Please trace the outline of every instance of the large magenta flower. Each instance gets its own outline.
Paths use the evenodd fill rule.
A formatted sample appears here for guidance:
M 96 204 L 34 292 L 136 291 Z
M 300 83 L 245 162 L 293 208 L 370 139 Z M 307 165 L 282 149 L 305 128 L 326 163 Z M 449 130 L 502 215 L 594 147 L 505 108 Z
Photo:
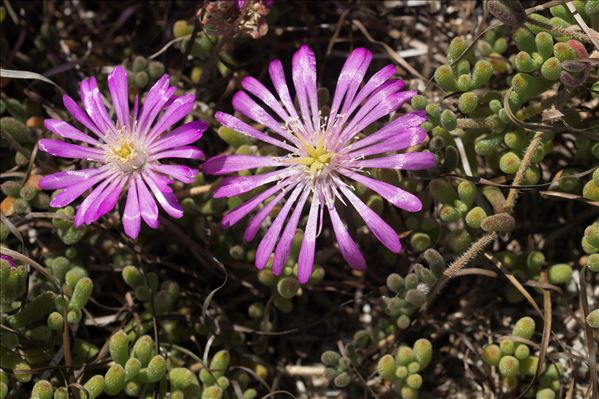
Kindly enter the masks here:
M 277 167 L 275 171 L 249 176 L 226 177 L 213 196 L 217 198 L 237 196 L 269 183 L 270 187 L 225 215 L 223 221 L 224 227 L 232 226 L 266 200 L 273 197 L 251 220 L 245 232 L 245 240 L 252 240 L 271 211 L 283 200 L 283 205 L 258 246 L 255 266 L 264 268 L 274 250 L 273 274 L 280 274 L 287 259 L 303 209 L 310 198 L 309 211 L 298 262 L 298 278 L 305 283 L 311 275 L 314 261 L 315 241 L 322 224 L 324 209 L 328 212 L 342 256 L 355 269 L 365 268 L 365 260 L 337 212 L 336 205 L 340 204 L 353 206 L 379 241 L 393 252 L 400 252 L 401 246 L 397 233 L 355 194 L 350 184 L 359 183 L 374 191 L 397 207 L 414 213 L 423 207 L 417 197 L 395 186 L 366 176 L 365 169 L 382 168 L 414 170 L 435 166 L 435 157 L 429 151 L 380 156 L 413 146 L 426 139 L 426 133 L 420 126 L 425 120 L 423 113 L 410 113 L 399 117 L 372 134 L 364 135 L 364 128 L 395 111 L 416 94 L 412 91 L 402 91 L 405 82 L 392 78 L 396 67 L 388 65 L 376 73 L 360 88 L 373 54 L 364 48 L 355 49 L 346 61 L 340 75 L 328 117 L 321 119 L 317 95 L 315 54 L 304 44 L 293 57 L 292 74 L 299 110 L 295 107 L 285 79 L 282 64 L 279 60 L 272 61 L 269 68 L 270 76 L 278 98 L 261 83 L 252 77 L 245 78 L 242 83 L 243 88 L 265 104 L 266 108 L 242 90 L 233 96 L 233 107 L 242 115 L 265 126 L 271 134 L 260 131 L 230 114 L 219 112 L 214 116 L 220 123 L 236 131 L 274 146 L 288 154 L 280 156 L 223 155 L 211 158 L 204 165 L 205 173 L 221 175 L 263 167 Z
M 136 96 L 132 116 L 130 113 L 126 70 L 118 65 L 108 77 L 108 84 L 117 121 L 115 125 L 106 108 L 94 77 L 81 81 L 80 91 L 85 113 L 71 97 L 65 95 L 62 100 L 66 108 L 75 119 L 92 133 L 88 134 L 61 120 L 49 119 L 45 121 L 46 128 L 58 136 L 83 143 L 82 145 L 54 139 L 40 139 L 38 148 L 52 155 L 65 158 L 83 159 L 93 163 L 90 168 L 63 171 L 46 176 L 39 182 L 41 189 L 62 189 L 49 204 L 54 207 L 64 207 L 95 186 L 78 208 L 74 220 L 75 226 L 92 223 L 115 207 L 122 191 L 128 191 L 123 217 L 124 233 L 135 239 L 140 232 L 142 218 L 152 228 L 158 228 L 158 207 L 155 199 L 171 217 L 182 218 L 183 210 L 169 185 L 174 183 L 168 176 L 186 183 L 192 182 L 199 171 L 194 168 L 182 165 L 162 164 L 161 160 L 168 158 L 203 159 L 205 154 L 197 148 L 189 145 L 199 139 L 208 125 L 203 121 L 189 122 L 167 133 L 170 128 L 189 114 L 193 107 L 195 98 L 193 94 L 174 96 L 176 88 L 169 85 L 169 75 L 163 75 L 149 91 L 138 116 L 138 100 Z

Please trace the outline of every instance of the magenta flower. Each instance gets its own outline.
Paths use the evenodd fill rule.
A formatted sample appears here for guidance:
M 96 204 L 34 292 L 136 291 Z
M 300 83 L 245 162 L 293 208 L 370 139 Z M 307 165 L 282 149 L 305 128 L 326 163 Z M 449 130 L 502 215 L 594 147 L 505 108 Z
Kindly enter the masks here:
M 390 64 L 376 73 L 360 88 L 373 54 L 359 47 L 350 54 L 340 74 L 328 117 L 322 119 L 317 97 L 316 68 L 314 53 L 305 44 L 293 55 L 292 76 L 300 112 L 295 107 L 285 79 L 282 64 L 279 60 L 272 61 L 268 69 L 277 97 L 255 78 L 247 77 L 242 82 L 243 88 L 269 107 L 262 106 L 244 91 L 236 92 L 232 101 L 235 110 L 244 116 L 267 127 L 271 134 L 263 132 L 229 114 L 217 112 L 215 117 L 223 125 L 236 131 L 274 146 L 288 154 L 280 156 L 223 155 L 211 158 L 204 165 L 204 172 L 215 175 L 224 175 L 244 170 L 266 167 L 276 167 L 274 171 L 255 175 L 226 177 L 214 194 L 215 198 L 238 196 L 270 183 L 268 188 L 225 215 L 222 224 L 229 228 L 268 199 L 273 197 L 251 220 L 243 236 L 247 240 L 252 240 L 267 217 L 278 203 L 283 205 L 259 244 L 256 255 L 256 267 L 263 269 L 274 251 L 272 271 L 276 275 L 280 274 L 286 261 L 304 207 L 310 198 L 308 216 L 298 261 L 298 275 L 300 282 L 305 283 L 311 275 L 314 261 L 316 236 L 322 227 L 324 209 L 328 212 L 341 253 L 350 266 L 357 269 L 365 268 L 365 260 L 341 219 L 336 208 L 338 204 L 353 206 L 378 240 L 393 252 L 400 253 L 401 245 L 397 233 L 355 194 L 350 184 L 360 183 L 401 209 L 414 212 L 422 209 L 421 201 L 415 196 L 397 187 L 367 176 L 366 168 L 381 168 L 413 170 L 430 168 L 437 162 L 431 152 L 416 152 L 380 156 L 419 144 L 426 138 L 426 133 L 420 126 L 425 120 L 424 114 L 419 112 L 403 115 L 370 135 L 364 136 L 364 129 L 379 119 L 392 113 L 415 95 L 415 91 L 402 91 L 405 82 L 393 78 L 395 67 Z
M 15 263 L 14 259 L 10 256 L 6 255 L 0 255 L 0 259 L 5 260 L 10 268 L 14 268 L 15 264 Z
M 93 134 L 86 134 L 62 120 L 47 119 L 44 126 L 58 136 L 85 144 L 80 145 L 53 139 L 41 139 L 38 146 L 41 150 L 58 157 L 88 160 L 92 164 L 91 168 L 63 171 L 43 177 L 39 184 L 42 189 L 62 189 L 50 202 L 51 207 L 64 207 L 95 186 L 78 208 L 74 220 L 74 225 L 91 224 L 114 208 L 123 190 L 128 192 L 122 220 L 126 234 L 134 239 L 138 236 L 141 226 L 141 218 L 153 229 L 159 226 L 157 200 L 166 213 L 175 218 L 182 218 L 183 210 L 169 185 L 174 182 L 169 177 L 190 184 L 197 174 L 197 170 L 188 166 L 160 163 L 165 158 L 204 159 L 203 151 L 189 145 L 200 138 L 207 125 L 204 121 L 195 121 L 184 124 L 166 134 L 170 128 L 190 113 L 196 100 L 193 94 L 174 96 L 176 88 L 169 86 L 169 75 L 163 75 L 149 91 L 138 116 L 138 100 L 136 96 L 132 116 L 130 113 L 126 70 L 118 65 L 108 77 L 108 84 L 117 121 L 116 126 L 108 113 L 94 77 L 81 82 L 80 91 L 85 113 L 70 96 L 63 96 L 63 103 L 72 116 Z

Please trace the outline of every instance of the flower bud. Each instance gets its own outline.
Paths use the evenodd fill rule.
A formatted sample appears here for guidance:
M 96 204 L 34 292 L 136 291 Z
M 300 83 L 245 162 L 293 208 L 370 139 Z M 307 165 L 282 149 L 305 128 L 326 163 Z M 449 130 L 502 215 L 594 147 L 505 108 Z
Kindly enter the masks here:
M 411 321 L 410 317 L 404 314 L 403 314 L 397 319 L 396 323 L 397 327 L 401 329 L 402 330 L 406 330 L 410 325 Z
M 499 213 L 487 217 L 481 222 L 481 227 L 484 231 L 489 232 L 507 233 L 513 231 L 515 227 L 515 221 L 513 217 L 507 213 Z
M 207 387 L 202 391 L 202 394 L 201 399 L 221 399 L 223 394 L 223 390 L 219 387 L 215 385 Z
M 105 385 L 105 392 L 109 395 L 114 396 L 121 392 L 124 389 L 125 385 L 126 376 L 124 368 L 119 364 L 113 364 L 107 371 L 104 377 Z
M 520 360 L 524 360 L 530 356 L 530 350 L 528 346 L 524 344 L 518 344 L 516 348 L 514 354 L 515 357 Z
M 425 233 L 419 232 L 417 232 L 412 235 L 410 239 L 410 243 L 412 247 L 415 251 L 420 252 L 424 251 L 425 250 L 430 247 L 431 243 L 431 239 L 429 235 Z
M 516 377 L 519 372 L 519 367 L 520 367 L 518 359 L 512 356 L 507 355 L 501 358 L 498 366 L 500 374 L 505 377 Z
M 124 367 L 126 375 L 126 380 L 129 381 L 137 377 L 142 367 L 142 365 L 138 358 L 130 357 L 132 358 L 127 359 Z
M 162 379 L 166 372 L 166 362 L 164 358 L 160 355 L 155 355 L 149 362 L 146 368 L 142 368 L 139 373 L 138 377 L 141 382 L 148 383 L 153 383 L 158 381 Z
M 300 285 L 298 280 L 294 278 L 290 277 L 283 277 L 277 284 L 277 292 L 284 298 L 288 299 L 292 298 L 297 295 L 300 288 Z
M 335 386 L 339 388 L 343 388 L 347 386 L 351 381 L 350 375 L 346 372 L 341 373 L 335 377 L 333 381 Z
M 599 254 L 592 254 L 588 257 L 587 262 L 587 266 L 590 270 L 594 272 L 599 273 Z
M 471 236 L 466 230 L 462 229 L 457 229 L 450 232 L 448 239 L 450 248 L 457 253 L 461 253 L 465 251 L 469 247 L 472 240 Z
M 122 273 L 122 277 L 126 284 L 130 287 L 134 289 L 141 285 L 143 282 L 143 277 L 141 273 L 137 267 L 130 265 L 123 267 Z
M 128 338 L 126 333 L 122 330 L 118 330 L 110 337 L 109 348 L 109 352 L 113 361 L 122 366 L 124 366 L 129 358 L 128 343 Z
M 411 388 L 415 390 L 418 390 L 421 386 L 423 381 L 421 375 L 417 373 L 408 376 L 406 380 L 406 385 Z
M 572 278 L 572 268 L 567 264 L 556 264 L 551 266 L 548 270 L 548 279 L 551 284 L 567 284 Z
M 132 354 L 135 357 L 139 360 L 142 366 L 144 366 L 148 364 L 153 354 L 154 343 L 152 339 L 149 335 L 144 335 L 137 339 L 133 347 Z
M 90 297 L 93 290 L 93 283 L 91 279 L 87 277 L 79 279 L 76 284 L 69 305 L 69 309 L 83 309 L 87 303 Z
M 88 393 L 87 399 L 94 399 L 101 395 L 104 390 L 105 384 L 103 376 L 99 375 L 95 375 L 88 380 L 84 385 L 84 387 Z
M 210 363 L 210 370 L 216 379 L 221 376 L 225 373 L 229 366 L 230 358 L 230 353 L 226 350 L 221 350 L 214 355 Z
M 377 366 L 377 370 L 383 379 L 389 381 L 395 381 L 399 378 L 396 375 L 396 367 L 394 357 L 388 354 L 387 354 L 379 359 Z
M 412 98 L 411 103 L 412 107 L 417 110 L 424 110 L 428 104 L 428 103 L 427 99 L 423 96 L 421 95 L 417 95 Z
M 399 347 L 396 354 L 396 362 L 398 365 L 402 365 L 406 366 L 415 361 L 416 359 L 414 353 L 414 351 L 408 346 L 403 345 Z
M 534 334 L 535 328 L 535 324 L 534 320 L 530 317 L 526 316 L 519 319 L 515 324 L 512 331 L 512 335 L 522 338 L 530 340 Z
M 592 311 L 587 315 L 586 320 L 587 324 L 592 328 L 597 329 L 599 329 L 599 308 Z
M 458 103 L 458 107 L 460 111 L 465 114 L 469 114 L 474 112 L 477 109 L 479 100 L 477 95 L 473 92 L 467 92 L 462 94 L 459 98 Z
M 559 59 L 555 57 L 549 57 L 543 64 L 541 68 L 541 75 L 546 79 L 551 81 L 555 81 L 559 80 L 562 72 L 562 65 Z
M 485 363 L 492 366 L 498 366 L 503 354 L 499 346 L 494 344 L 489 344 L 484 347 L 482 351 L 482 358 Z
M 427 367 L 430 362 L 432 358 L 432 354 L 433 348 L 431 343 L 428 339 L 421 338 L 416 341 L 413 346 L 413 353 L 415 358 L 421 366 L 421 370 Z
M 31 392 L 31 399 L 52 399 L 54 391 L 52 384 L 46 380 L 40 380 L 35 383 Z

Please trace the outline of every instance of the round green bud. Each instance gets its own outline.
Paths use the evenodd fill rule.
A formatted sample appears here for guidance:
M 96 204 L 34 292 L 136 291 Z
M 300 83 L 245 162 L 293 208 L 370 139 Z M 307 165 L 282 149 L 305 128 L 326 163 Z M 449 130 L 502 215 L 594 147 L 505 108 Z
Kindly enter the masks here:
M 514 355 L 517 359 L 522 360 L 528 358 L 530 355 L 530 350 L 528 346 L 523 344 L 519 344 L 516 348 Z
M 411 388 L 417 390 L 421 387 L 423 381 L 421 375 L 417 373 L 408 376 L 406 380 L 406 385 Z
M 66 388 L 64 387 L 59 387 L 55 390 L 54 394 L 53 399 L 68 399 L 69 396 Z
M 72 325 L 76 325 L 77 324 L 81 321 L 82 317 L 82 313 L 80 309 L 75 308 L 70 310 L 67 313 L 67 322 Z
M 125 386 L 125 387 L 124 391 L 127 396 L 134 397 L 138 397 L 141 390 L 142 385 L 138 382 L 134 381 L 128 381 Z
M 536 65 L 529 53 L 522 51 L 515 56 L 514 61 L 516 68 L 521 72 L 529 73 L 536 70 Z
M 149 77 L 147 72 L 143 71 L 135 73 L 134 78 L 134 84 L 139 88 L 143 88 L 147 85 L 149 81 Z
M 473 92 L 467 92 L 462 94 L 459 98 L 458 103 L 458 107 L 460 111 L 465 114 L 469 114 L 473 112 L 477 109 L 478 105 L 478 99 L 477 95 Z
M 397 381 L 395 360 L 392 355 L 387 354 L 379 359 L 377 366 L 377 370 L 380 375 L 384 379 L 388 381 Z
M 230 358 L 230 353 L 226 350 L 221 350 L 214 355 L 210 363 L 210 370 L 215 377 L 217 378 L 223 375 L 229 366 Z
M 104 377 L 100 375 L 95 375 L 88 380 L 84 385 L 85 389 L 87 390 L 88 394 L 87 399 L 94 399 L 101 395 L 105 388 L 105 384 Z
M 409 363 L 407 368 L 409 373 L 412 374 L 419 372 L 421 369 L 421 364 L 415 361 L 410 363 Z
M 386 280 L 386 284 L 389 290 L 396 293 L 403 291 L 404 287 L 404 279 L 399 274 L 395 273 L 391 273 L 387 278 Z
M 164 74 L 165 70 L 165 66 L 161 62 L 155 61 L 151 61 L 148 66 L 148 72 L 150 77 L 155 80 L 159 78 Z
M 592 201 L 599 201 L 599 185 L 595 184 L 594 180 L 590 180 L 584 185 L 582 194 L 584 198 L 585 198 Z
M 3 182 L 0 186 L 1 191 L 8 197 L 17 198 L 20 196 L 21 184 L 16 181 L 12 180 L 8 180 L 8 181 Z M 1 121 L 4 122 L 6 118 L 2 118 Z M 25 125 L 23 125 L 25 128 L 26 129 Z M 4 124 L 2 127 L 4 128 Z
M 561 62 L 578 58 L 576 51 L 566 43 L 562 42 L 559 42 L 554 45 L 553 52 L 555 57 Z
M 505 377 L 514 377 L 518 376 L 519 372 L 519 361 L 517 358 L 508 355 L 501 358 L 498 367 L 500 374 Z
M 537 50 L 545 61 L 553 55 L 553 47 L 554 43 L 552 35 L 547 32 L 539 32 L 535 37 L 535 42 Z
M 351 381 L 350 375 L 346 372 L 341 373 L 335 377 L 333 381 L 335 386 L 339 388 L 343 388 L 347 386 Z
M 400 315 L 396 322 L 397 327 L 401 329 L 401 330 L 405 330 L 410 326 L 411 322 L 410 316 L 403 314 L 401 315 Z
M 421 95 L 417 95 L 412 98 L 411 103 L 412 107 L 416 109 L 417 110 L 424 110 L 428 104 L 428 103 L 427 99 L 423 96 Z
M 514 353 L 515 349 L 515 344 L 512 340 L 508 339 L 502 339 L 499 344 L 501 351 L 504 355 L 511 355 Z
M 446 180 L 442 179 L 433 179 L 429 185 L 429 190 L 434 199 L 438 202 L 451 205 L 454 201 L 458 199 L 458 195 L 451 183 Z
M 448 52 L 447 54 L 448 62 L 451 63 L 455 62 L 467 49 L 469 44 L 465 37 L 461 36 L 453 38 L 448 47 Z
M 171 385 L 171 389 L 178 390 L 182 390 L 186 388 L 193 383 L 194 379 L 194 375 L 189 369 L 182 367 L 177 367 L 171 369 L 168 374 L 168 378 Z
M 329 350 L 322 353 L 321 357 L 321 361 L 324 365 L 332 367 L 337 365 L 341 357 L 342 356 L 338 353 L 334 351 Z
M 438 278 L 441 277 L 445 269 L 445 262 L 443 258 L 439 252 L 433 249 L 427 249 L 423 255 L 424 258 L 428 264 L 430 269 Z
M 482 351 L 482 358 L 485 363 L 492 366 L 498 366 L 500 361 L 503 354 L 499 346 L 494 344 L 489 344 L 484 347 Z
M 587 266 L 590 270 L 594 272 L 599 273 L 599 254 L 590 254 L 587 260 Z
M 418 397 L 418 391 L 408 386 L 403 386 L 400 391 L 401 398 L 404 399 L 417 399 Z
M 536 328 L 534 319 L 530 317 L 526 316 L 521 318 L 515 323 L 512 331 L 512 335 L 522 338 L 530 340 L 534 334 Z
M 592 311 L 587 315 L 586 320 L 587 324 L 592 328 L 597 329 L 599 329 L 599 308 Z
M 472 77 L 472 87 L 475 89 L 480 88 L 486 84 L 491 78 L 493 74 L 493 68 L 492 64 L 488 61 L 484 60 L 478 60 L 474 66 Z
M 448 131 L 454 130 L 457 126 L 457 122 L 456 115 L 450 110 L 446 109 L 441 113 L 440 118 L 441 125 Z
M 562 66 L 560 61 L 555 57 L 549 57 L 543 64 L 541 68 L 541 75 L 546 79 L 552 81 L 556 81 L 560 78 L 562 70 Z
M 35 384 L 31 392 L 31 399 L 52 399 L 54 392 L 53 386 L 49 381 L 45 380 L 38 380 Z
M 532 251 L 528 254 L 527 259 L 527 270 L 535 274 L 539 272 L 545 262 L 545 257 L 543 253 L 539 251 Z
M 396 370 L 396 376 L 400 379 L 405 379 L 409 374 L 408 370 L 406 366 L 398 366 Z
M 148 383 L 153 383 L 158 381 L 162 379 L 166 373 L 166 362 L 163 356 L 159 355 L 155 355 L 149 362 L 146 368 L 141 369 L 138 376 L 141 382 Z
M 427 297 L 425 293 L 418 289 L 411 289 L 406 292 L 405 300 L 412 305 L 416 307 L 420 307 L 421 306 L 426 302 L 427 298 Z
M 466 230 L 460 229 L 455 230 L 451 231 L 448 237 L 449 247 L 456 253 L 461 253 L 465 251 L 470 245 L 472 240 L 471 236 Z
M 462 180 L 459 184 L 457 189 L 458 195 L 461 201 L 462 201 L 470 207 L 474 202 L 476 195 L 477 191 L 476 186 L 473 182 L 466 180 Z
M 482 222 L 487 216 L 487 215 L 483 208 L 479 207 L 475 207 L 466 214 L 465 221 L 468 227 L 476 229 L 480 228 Z
M 515 220 L 512 216 L 507 213 L 500 213 L 493 215 L 489 216 L 482 220 L 480 227 L 486 232 L 490 232 L 507 233 L 513 231 L 515 227 Z
M 528 145 L 529 141 L 527 137 L 522 132 L 518 131 L 509 131 L 504 136 L 504 142 L 511 150 L 519 152 L 525 150 Z
M 434 77 L 435 82 L 444 90 L 448 92 L 454 92 L 458 90 L 458 86 L 457 84 L 456 77 L 452 68 L 448 65 L 441 65 L 435 70 Z
M 413 233 L 410 239 L 410 243 L 412 247 L 415 251 L 420 252 L 424 251 L 425 250 L 430 247 L 431 243 L 431 239 L 429 235 L 425 233 L 419 232 Z
M 154 348 L 154 343 L 152 339 L 149 335 L 145 335 L 138 338 L 133 347 L 132 354 L 135 357 L 139 360 L 142 366 L 146 366 L 149 362 L 152 357 Z
M 80 267 L 76 266 L 69 270 L 65 275 L 65 281 L 68 286 L 72 288 L 74 288 L 79 280 L 82 278 L 87 277 L 87 273 L 86 270 Z
M 508 174 L 515 174 L 518 170 L 520 166 L 521 160 L 514 152 L 508 152 L 501 156 L 499 163 L 499 167 L 502 172 Z
M 258 272 L 257 277 L 260 283 L 266 286 L 271 287 L 277 285 L 278 279 L 272 274 L 271 270 L 267 269 L 263 269 Z
M 110 337 L 109 348 L 109 352 L 111 357 L 113 361 L 122 366 L 124 366 L 129 358 L 128 343 L 128 338 L 126 333 L 122 330 L 118 330 Z
M 455 208 L 451 206 L 447 205 L 445 205 L 440 209 L 439 214 L 439 216 L 441 220 L 447 223 L 450 223 L 455 222 L 461 219 L 461 215 L 459 211 Z
M 69 305 L 69 309 L 83 309 L 87 303 L 90 297 L 93 290 L 93 283 L 91 279 L 87 277 L 83 277 L 76 284 Z
M 133 62 L 132 67 L 133 72 L 139 72 L 144 70 L 147 66 L 147 60 L 142 56 L 136 56 Z
M 430 362 L 432 358 L 433 349 L 432 344 L 428 339 L 421 338 L 416 341 L 413 346 L 413 353 L 415 358 L 420 364 L 422 369 L 426 368 Z
M 243 246 L 239 245 L 233 245 L 229 250 L 230 257 L 236 260 L 241 260 L 245 259 L 245 250 Z
M 257 320 L 262 319 L 264 315 L 264 309 L 265 309 L 263 304 L 259 302 L 255 302 L 250 305 L 248 309 L 248 314 L 250 318 Z
M 290 277 L 283 277 L 277 284 L 277 292 L 284 298 L 288 299 L 292 298 L 297 295 L 300 288 L 300 284 L 298 280 L 294 278 Z
M 125 386 L 126 374 L 124 368 L 119 364 L 113 364 L 107 371 L 104 377 L 105 385 L 105 391 L 108 395 L 115 396 L 123 390 Z
M 440 119 L 441 109 L 438 103 L 429 103 L 426 107 L 426 111 L 429 117 L 433 120 L 438 120 Z
M 19 194 L 20 198 L 28 202 L 33 200 L 37 194 L 38 191 L 33 187 L 31 186 L 23 186 L 20 190 Z
M 191 35 L 193 31 L 193 26 L 189 25 L 187 21 L 183 20 L 177 20 L 173 25 L 172 31 L 175 38 L 179 38 L 184 36 Z
M 213 386 L 206 387 L 202 392 L 202 394 L 201 399 L 221 399 L 223 395 L 223 390 L 219 387 L 217 385 L 213 385 Z
M 554 391 L 549 388 L 544 388 L 536 392 L 535 399 L 555 399 L 556 395 Z
M 599 186 L 599 167 L 595 169 L 592 176 L 592 179 L 596 186 Z
M 472 89 L 472 78 L 470 74 L 469 73 L 467 74 L 463 74 L 458 77 L 457 81 L 457 85 L 458 91 L 464 92 Z
M 573 272 L 571 267 L 567 264 L 555 264 L 550 267 L 548 271 L 548 279 L 551 284 L 565 284 L 569 283 L 572 277 Z
M 257 398 L 258 393 L 255 389 L 251 388 L 249 388 L 243 392 L 243 399 L 253 399 Z
M 413 349 L 408 346 L 400 346 L 397 351 L 396 356 L 396 360 L 398 365 L 402 365 L 406 366 L 415 361 L 416 359 Z
M 132 358 L 127 359 L 124 367 L 126 375 L 126 380 L 129 381 L 137 377 L 142 367 L 140 360 L 134 357 L 130 357 Z
M 520 361 L 519 373 L 522 374 L 529 376 L 532 376 L 536 374 L 536 370 L 538 365 L 538 357 L 533 356 L 529 356 L 529 357 Z

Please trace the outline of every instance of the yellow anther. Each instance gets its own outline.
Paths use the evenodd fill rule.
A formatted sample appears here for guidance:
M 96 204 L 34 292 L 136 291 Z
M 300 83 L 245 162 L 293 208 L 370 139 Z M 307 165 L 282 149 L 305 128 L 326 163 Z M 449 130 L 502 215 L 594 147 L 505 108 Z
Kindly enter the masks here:
M 126 142 L 122 142 L 119 146 L 112 149 L 112 153 L 121 161 L 127 161 L 134 155 L 135 151 L 135 150 L 131 142 L 125 141 Z

